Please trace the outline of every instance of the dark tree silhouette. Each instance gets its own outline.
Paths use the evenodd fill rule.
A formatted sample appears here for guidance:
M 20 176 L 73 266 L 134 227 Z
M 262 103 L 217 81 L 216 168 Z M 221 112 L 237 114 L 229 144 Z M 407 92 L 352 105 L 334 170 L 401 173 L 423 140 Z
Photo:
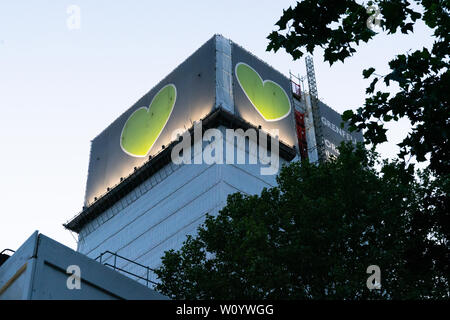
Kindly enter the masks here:
M 376 145 L 387 140 L 384 124 L 405 117 L 411 122 L 412 127 L 406 138 L 400 143 L 400 158 L 415 156 L 418 162 L 423 162 L 429 157 L 429 166 L 434 174 L 450 174 L 450 118 L 449 99 L 450 77 L 449 65 L 450 37 L 450 2 L 446 0 L 421 0 L 413 1 L 418 9 L 412 9 L 412 1 L 402 0 L 375 0 L 367 2 L 367 6 L 376 5 L 380 11 L 380 28 L 388 34 L 413 32 L 415 23 L 421 20 L 434 31 L 435 41 L 431 50 L 425 48 L 396 56 L 389 63 L 391 72 L 384 76 L 375 75 L 373 67 L 363 71 L 363 77 L 373 79 L 366 91 L 368 95 L 365 104 L 354 112 L 349 110 L 344 113 L 343 119 L 351 122 L 351 129 L 363 130 L 366 142 Z M 372 12 L 362 5 L 353 0 L 304 0 L 285 10 L 276 25 L 280 29 L 267 36 L 270 41 L 267 50 L 276 51 L 283 47 L 296 60 L 306 52 L 312 53 L 315 47 L 324 48 L 324 60 L 332 64 L 338 60 L 343 61 L 356 52 L 359 43 L 370 41 L 377 34 L 366 25 L 371 19 Z M 381 79 L 388 87 L 393 82 L 398 83 L 399 89 L 395 95 L 376 90 L 376 85 Z
M 430 180 L 428 172 L 422 172 L 417 178 L 413 169 L 400 162 L 381 162 L 381 172 L 374 169 L 377 157 L 374 153 L 362 149 L 352 150 L 351 145 L 341 147 L 340 158 L 317 165 L 294 162 L 283 168 L 278 178 L 278 187 L 264 190 L 261 195 L 245 196 L 239 193 L 229 196 L 227 204 L 216 217 L 208 216 L 195 237 L 189 236 L 180 250 L 165 252 L 162 265 L 156 272 L 161 282 L 157 287 L 160 292 L 176 299 L 391 299 L 449 298 L 448 265 L 448 221 L 435 220 L 436 212 L 449 210 L 448 195 L 450 184 L 443 185 L 439 179 Z M 369 290 L 366 285 L 367 275 L 366 270 L 369 265 L 378 265 L 381 270 L 381 290 Z

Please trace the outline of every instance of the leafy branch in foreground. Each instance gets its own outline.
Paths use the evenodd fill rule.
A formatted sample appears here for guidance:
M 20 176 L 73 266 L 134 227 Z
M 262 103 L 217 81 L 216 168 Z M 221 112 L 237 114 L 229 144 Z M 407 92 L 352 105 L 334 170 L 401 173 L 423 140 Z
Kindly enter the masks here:
M 366 92 L 368 96 L 363 107 L 358 108 L 355 113 L 350 109 L 343 114 L 343 121 L 350 121 L 352 130 L 363 130 L 366 143 L 375 145 L 386 141 L 386 129 L 383 124 L 406 117 L 411 123 L 412 127 L 405 139 L 398 145 L 402 148 L 398 156 L 404 160 L 408 155 L 413 156 L 420 162 L 426 161 L 428 156 L 430 161 L 429 167 L 433 174 L 444 175 L 450 174 L 450 114 L 449 103 L 450 73 L 449 69 L 450 33 L 450 2 L 446 0 L 415 0 L 419 12 L 412 8 L 411 1 L 403 0 L 374 0 L 368 2 L 368 6 L 377 5 L 381 12 L 380 27 L 387 35 L 399 32 L 406 34 L 412 32 L 417 21 L 422 21 L 432 30 L 435 41 L 431 49 L 424 48 L 399 55 L 389 62 L 390 72 L 384 78 L 384 82 L 388 87 L 394 82 L 400 87 L 396 94 L 374 90 L 380 78 L 375 75 L 373 67 L 363 71 L 363 78 L 373 78 Z M 358 44 L 372 40 L 376 33 L 366 26 L 369 16 L 367 8 L 353 0 L 304 0 L 285 10 L 276 25 L 279 29 L 268 36 L 269 42 L 267 50 L 276 51 L 283 47 L 295 60 L 301 57 L 306 52 L 312 53 L 316 47 L 324 48 L 324 60 L 332 64 L 338 61 L 342 61 L 356 53 Z

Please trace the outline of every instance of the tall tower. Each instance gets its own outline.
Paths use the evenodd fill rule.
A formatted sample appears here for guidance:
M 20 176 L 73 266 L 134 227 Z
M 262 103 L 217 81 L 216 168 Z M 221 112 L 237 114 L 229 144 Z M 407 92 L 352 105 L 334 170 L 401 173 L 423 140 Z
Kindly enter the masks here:
M 264 189 L 276 186 L 276 176 L 283 164 L 299 159 L 299 141 L 308 145 L 306 135 L 299 140 L 296 111 L 302 112 L 301 101 L 293 96 L 291 80 L 232 41 L 216 34 L 92 140 L 85 201 L 82 211 L 64 225 L 78 234 L 78 251 L 92 258 L 101 257 L 103 263 L 112 263 L 115 253 L 137 263 L 153 268 L 159 266 L 165 250 L 180 248 L 187 235 L 193 235 L 207 214 L 216 215 L 226 204 L 228 195 L 237 192 L 249 195 L 258 194 Z M 120 260 L 117 267 L 145 278 L 140 268 L 126 260 Z M 336 137 L 330 140 L 337 141 L 342 138 Z

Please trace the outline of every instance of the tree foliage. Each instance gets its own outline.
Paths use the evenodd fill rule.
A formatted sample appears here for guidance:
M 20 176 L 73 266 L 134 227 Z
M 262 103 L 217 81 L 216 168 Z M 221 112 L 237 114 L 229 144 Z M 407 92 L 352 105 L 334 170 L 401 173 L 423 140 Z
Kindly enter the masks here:
M 430 163 L 429 167 L 434 174 L 450 174 L 450 116 L 449 101 L 450 75 L 449 71 L 450 15 L 450 0 L 374 0 L 368 2 L 367 6 L 376 5 L 381 12 L 380 26 L 387 35 L 400 32 L 406 34 L 412 32 L 417 21 L 421 20 L 433 30 L 434 42 L 431 50 L 424 48 L 396 56 L 389 62 L 390 72 L 384 76 L 377 75 L 371 67 L 363 71 L 363 77 L 373 79 L 366 91 L 367 97 L 364 105 L 354 112 L 349 110 L 344 113 L 343 120 L 350 121 L 352 130 L 364 130 L 365 141 L 374 145 L 387 141 L 385 123 L 405 117 L 410 120 L 412 127 L 405 139 L 399 145 L 401 149 L 399 155 L 403 160 L 408 156 L 415 156 L 420 163 L 429 157 Z M 371 17 L 372 12 L 354 0 L 304 0 L 284 11 L 276 26 L 280 29 L 267 36 L 270 41 L 267 49 L 276 51 L 283 47 L 296 60 L 306 52 L 312 53 L 316 47 L 324 48 L 324 60 L 332 64 L 338 61 L 343 61 L 355 53 L 359 44 L 373 39 L 376 33 L 367 26 L 367 22 Z M 389 87 L 394 81 L 400 88 L 395 95 L 375 89 L 380 79 Z
M 376 154 L 360 147 L 355 150 L 349 145 L 341 145 L 341 157 L 318 165 L 294 162 L 284 167 L 277 178 L 278 186 L 265 190 L 259 195 L 244 195 L 237 193 L 229 196 L 226 205 L 216 217 L 208 216 L 196 236 L 189 236 L 180 251 L 168 250 L 162 259 L 162 265 L 156 272 L 160 281 L 157 290 L 175 299 L 401 299 L 449 297 L 448 261 L 449 257 L 449 198 L 450 181 L 431 178 L 426 171 L 415 176 L 413 167 L 400 162 L 379 162 Z M 381 270 L 381 290 L 368 290 L 366 268 L 371 265 L 378 265 Z M 374 168 L 378 162 L 379 172 Z

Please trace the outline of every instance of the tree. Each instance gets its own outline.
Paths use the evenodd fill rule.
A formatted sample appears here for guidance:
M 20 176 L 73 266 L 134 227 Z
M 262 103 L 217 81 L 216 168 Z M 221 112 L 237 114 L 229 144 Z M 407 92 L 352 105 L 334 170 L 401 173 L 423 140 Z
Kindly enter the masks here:
M 449 183 L 444 184 L 438 179 L 430 179 L 426 171 L 416 176 L 412 165 L 407 166 L 401 162 L 380 162 L 374 152 L 348 144 L 340 146 L 340 158 L 318 164 L 293 162 L 284 167 L 277 178 L 278 186 L 263 190 L 261 194 L 248 196 L 237 193 L 229 196 L 226 205 L 216 217 L 208 216 L 196 236 L 189 236 L 179 251 L 168 250 L 163 257 L 161 267 L 156 270 L 160 282 L 156 290 L 173 298 L 182 299 L 371 299 L 449 298 L 448 262 L 449 256 L 448 241 Z M 381 268 L 381 290 L 370 290 L 366 287 L 367 269 L 372 264 Z M 448 212 L 437 225 L 433 217 L 437 212 Z M 377 164 L 382 168 L 378 171 L 374 168 Z
M 450 0 L 415 0 L 420 9 L 414 10 L 408 0 L 377 0 L 369 1 L 366 7 L 353 0 L 304 0 L 285 10 L 276 25 L 280 29 L 267 36 L 270 41 L 267 50 L 276 51 L 283 47 L 296 60 L 306 52 L 312 53 L 317 46 L 324 49 L 324 60 L 332 64 L 339 60 L 343 61 L 354 53 L 359 43 L 370 41 L 377 34 L 366 25 L 374 18 L 368 6 L 377 5 L 381 14 L 380 27 L 388 34 L 413 32 L 415 23 L 420 19 L 434 31 L 435 41 L 431 50 L 425 48 L 399 55 L 389 62 L 391 72 L 384 76 L 376 75 L 374 67 L 363 70 L 363 77 L 373 79 L 366 91 L 368 95 L 364 105 L 355 112 L 348 110 L 343 115 L 343 120 L 351 123 L 351 130 L 364 130 L 365 143 L 371 143 L 375 146 L 380 143 L 386 141 L 385 123 L 407 117 L 413 125 L 407 136 L 399 145 L 401 149 L 399 155 L 403 160 L 408 156 L 415 156 L 418 162 L 424 162 L 429 157 L 429 167 L 433 174 L 444 175 L 450 174 L 450 115 L 448 91 L 450 87 L 449 54 L 450 48 Z M 377 84 L 382 78 L 388 87 L 395 81 L 399 86 L 399 91 L 395 94 L 375 90 Z

